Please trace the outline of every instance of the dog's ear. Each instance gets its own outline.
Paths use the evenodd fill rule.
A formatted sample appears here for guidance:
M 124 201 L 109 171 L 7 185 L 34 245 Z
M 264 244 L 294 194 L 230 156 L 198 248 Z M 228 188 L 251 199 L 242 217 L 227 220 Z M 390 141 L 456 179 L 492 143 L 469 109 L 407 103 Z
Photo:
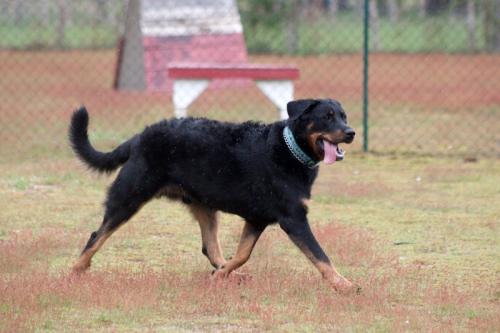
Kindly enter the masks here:
M 321 102 L 320 100 L 314 99 L 305 99 L 301 100 L 298 100 L 289 102 L 287 105 L 287 111 L 290 119 L 293 120 L 297 119 L 303 114 Z

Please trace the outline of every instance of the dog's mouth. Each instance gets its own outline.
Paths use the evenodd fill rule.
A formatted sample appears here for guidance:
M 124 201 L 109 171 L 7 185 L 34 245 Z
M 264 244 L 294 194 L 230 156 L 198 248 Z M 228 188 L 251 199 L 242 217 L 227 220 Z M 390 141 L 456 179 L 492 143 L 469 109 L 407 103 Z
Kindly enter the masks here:
M 323 156 L 323 162 L 326 164 L 332 164 L 338 161 L 342 161 L 345 155 L 345 151 L 340 147 L 339 147 L 338 143 L 334 143 L 323 137 L 319 137 L 315 144 L 319 147 L 319 151 Z

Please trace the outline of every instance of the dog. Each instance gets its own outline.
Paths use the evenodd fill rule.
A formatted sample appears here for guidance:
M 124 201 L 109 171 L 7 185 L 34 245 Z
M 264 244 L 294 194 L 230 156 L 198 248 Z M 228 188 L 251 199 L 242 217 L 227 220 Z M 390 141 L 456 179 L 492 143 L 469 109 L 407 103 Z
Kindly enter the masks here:
M 87 110 L 83 107 L 73 112 L 69 132 L 70 143 L 77 156 L 90 168 L 101 173 L 108 173 L 120 167 L 118 175 L 108 190 L 103 221 L 98 230 L 92 233 L 73 268 L 73 272 L 80 274 L 90 267 L 92 258 L 111 234 L 127 221 L 146 203 L 153 198 L 163 197 L 183 201 L 199 224 L 202 238 L 202 251 L 215 269 L 212 275 L 214 279 L 224 279 L 248 260 L 259 237 L 268 225 L 278 223 L 291 240 L 317 268 L 323 277 L 337 292 L 346 293 L 358 288 L 337 271 L 313 235 L 307 219 L 308 208 L 306 202 L 310 198 L 312 185 L 318 175 L 318 162 L 331 164 L 344 159 L 344 151 L 339 147 L 340 143 L 352 143 L 356 133 L 347 123 L 346 113 L 338 101 L 331 99 L 304 99 L 288 102 L 287 107 L 289 119 L 267 124 L 248 122 L 237 124 L 199 118 L 187 118 L 164 120 L 145 128 L 143 132 L 134 136 L 110 152 L 99 152 L 90 145 L 87 132 L 89 119 Z M 218 227 L 217 210 L 241 216 L 245 222 L 236 254 L 227 262 L 224 258 L 217 235 Z

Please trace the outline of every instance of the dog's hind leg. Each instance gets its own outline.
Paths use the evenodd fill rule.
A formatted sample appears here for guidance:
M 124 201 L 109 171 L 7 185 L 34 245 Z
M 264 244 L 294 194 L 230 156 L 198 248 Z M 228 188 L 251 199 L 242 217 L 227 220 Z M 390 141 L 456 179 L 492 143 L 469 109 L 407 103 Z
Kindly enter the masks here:
M 230 273 L 234 270 L 240 267 L 248 261 L 255 245 L 257 241 L 262 233 L 264 229 L 255 226 L 247 221 L 244 226 L 240 240 L 235 256 L 219 269 L 215 271 L 213 275 L 214 279 L 227 278 Z
M 107 239 L 123 224 L 127 221 L 137 212 L 141 205 L 136 203 L 135 205 L 131 206 L 124 204 L 116 210 L 110 209 L 109 208 L 99 229 L 91 234 L 91 235 L 79 258 L 73 267 L 73 272 L 80 273 L 84 271 L 90 267 L 92 258 L 95 254 L 102 246 Z
M 111 237 L 112 231 L 106 231 L 106 221 L 104 221 L 100 229 L 92 233 L 88 241 L 76 263 L 74 264 L 72 269 L 74 273 L 82 273 L 91 266 L 91 260 L 94 255 L 101 247 L 107 238 Z
M 218 221 L 216 211 L 210 209 L 201 205 L 192 203 L 194 204 L 189 205 L 192 215 L 198 222 L 201 230 L 202 242 L 202 253 L 208 258 L 210 262 L 216 269 L 221 267 L 225 264 L 225 260 L 223 256 L 218 237 Z
M 92 258 L 110 236 L 115 231 L 132 217 L 146 202 L 152 198 L 157 191 L 158 182 L 151 178 L 148 174 L 147 169 L 144 165 L 140 165 L 136 163 L 127 164 L 123 167 L 118 176 L 110 188 L 108 194 L 105 216 L 99 229 L 92 233 L 78 260 L 73 267 L 73 272 L 80 273 L 84 271 L 90 267 Z

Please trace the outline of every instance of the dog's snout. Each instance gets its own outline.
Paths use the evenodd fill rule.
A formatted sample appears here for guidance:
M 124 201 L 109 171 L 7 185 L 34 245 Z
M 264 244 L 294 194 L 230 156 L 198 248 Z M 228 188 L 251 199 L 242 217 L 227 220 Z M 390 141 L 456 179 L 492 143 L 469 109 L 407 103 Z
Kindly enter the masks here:
M 352 142 L 355 136 L 355 132 L 354 129 L 350 128 L 347 128 L 345 131 L 344 129 L 345 141 L 349 143 Z

